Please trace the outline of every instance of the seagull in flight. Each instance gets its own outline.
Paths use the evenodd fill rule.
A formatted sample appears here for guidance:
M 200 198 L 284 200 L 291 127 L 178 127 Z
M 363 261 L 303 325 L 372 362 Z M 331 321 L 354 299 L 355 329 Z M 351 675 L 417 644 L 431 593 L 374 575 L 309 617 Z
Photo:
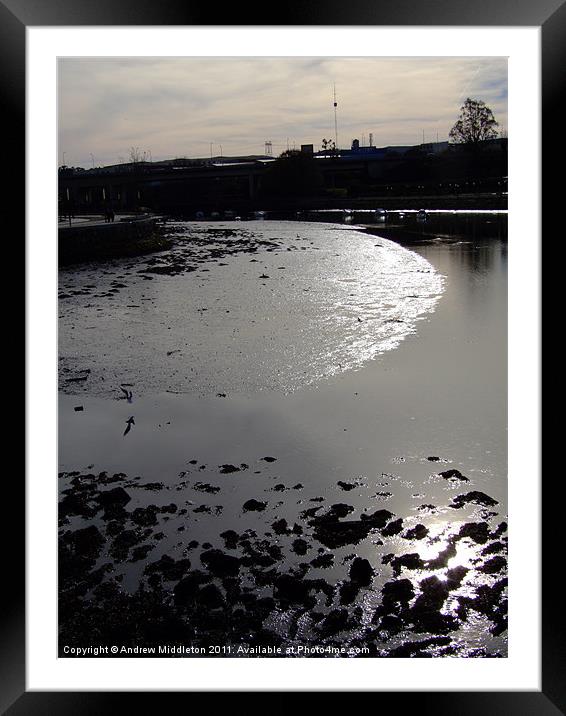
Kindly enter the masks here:
M 130 432 L 132 425 L 135 425 L 134 417 L 130 416 L 126 422 L 127 426 L 124 432 L 124 436 Z

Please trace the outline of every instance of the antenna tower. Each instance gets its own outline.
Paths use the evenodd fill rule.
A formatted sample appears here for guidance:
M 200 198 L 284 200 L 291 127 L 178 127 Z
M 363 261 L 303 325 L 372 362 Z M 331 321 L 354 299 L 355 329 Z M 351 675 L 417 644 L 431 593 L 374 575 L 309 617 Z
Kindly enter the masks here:
M 337 118 L 337 109 L 336 88 L 335 84 L 334 82 L 333 93 L 333 101 L 334 113 L 335 135 L 335 148 L 338 152 L 338 141 Z

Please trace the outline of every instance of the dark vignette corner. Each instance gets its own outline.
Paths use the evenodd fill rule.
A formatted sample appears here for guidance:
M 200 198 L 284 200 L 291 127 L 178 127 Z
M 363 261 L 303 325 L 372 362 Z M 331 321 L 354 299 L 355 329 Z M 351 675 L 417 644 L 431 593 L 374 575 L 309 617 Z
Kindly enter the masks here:
M 119 6 L 103 1 L 96 5 L 54 1 L 41 3 L 37 0 L 29 3 L 8 2 L 16 15 L 0 3 L 0 85 L 5 131 L 10 140 L 5 142 L 6 161 L 17 180 L 5 189 L 5 205 L 11 208 L 11 216 L 24 216 L 24 168 L 25 146 L 24 119 L 25 95 L 25 24 L 212 24 L 210 14 L 202 5 L 171 2 L 163 9 L 149 2 L 123 3 Z M 566 3 L 544 22 L 558 3 L 539 4 L 500 2 L 496 6 L 483 4 L 474 6 L 474 16 L 470 17 L 466 3 L 427 2 L 416 8 L 406 1 L 385 8 L 359 0 L 346 9 L 336 3 L 326 3 L 324 15 L 318 2 L 299 9 L 297 4 L 289 10 L 284 24 L 500 24 L 542 24 L 542 43 L 543 132 L 549 137 L 558 137 L 563 115 L 559 111 L 563 94 L 563 69 L 565 65 Z M 9 493 L 8 504 L 20 504 L 16 529 L 20 539 L 13 541 L 9 556 L 9 572 L 14 578 L 2 616 L 3 649 L 0 662 L 2 690 L 0 704 L 4 710 L 20 696 L 9 710 L 9 714 L 54 713 L 99 713 L 102 708 L 112 713 L 142 698 L 156 703 L 157 694 L 24 694 L 24 519 L 23 480 L 12 479 L 7 482 Z M 563 675 L 565 658 L 564 617 L 555 611 L 554 592 L 549 575 L 543 582 L 543 694 L 468 694 L 464 697 L 447 694 L 381 694 L 380 703 L 403 700 L 407 706 L 415 706 L 422 712 L 454 714 L 457 700 L 457 714 L 558 714 L 566 709 L 566 692 Z M 544 546 L 543 567 L 546 573 L 553 557 L 551 545 L 559 543 L 558 524 L 559 499 L 551 501 L 546 490 L 544 496 Z M 550 175 L 558 175 L 560 156 L 548 143 L 543 148 L 544 178 L 544 207 L 559 205 L 560 183 L 550 183 Z M 232 9 L 225 15 L 223 24 L 281 24 L 281 19 L 258 17 L 244 10 L 236 20 Z M 177 701 L 183 694 L 171 694 Z M 542 228 L 549 224 L 548 213 Z

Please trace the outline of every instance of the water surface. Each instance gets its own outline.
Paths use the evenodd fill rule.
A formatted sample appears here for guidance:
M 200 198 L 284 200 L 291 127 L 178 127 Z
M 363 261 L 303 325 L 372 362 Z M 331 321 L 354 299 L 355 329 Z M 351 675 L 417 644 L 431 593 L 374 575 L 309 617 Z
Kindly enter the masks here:
M 354 555 L 367 558 L 376 572 L 371 586 L 357 594 L 357 627 L 339 637 L 351 644 L 380 628 L 375 618 L 384 584 L 401 576 L 418 585 L 433 575 L 446 580 L 446 569 L 462 566 L 468 573 L 442 609 L 453 617 L 481 586 L 498 584 L 503 574 L 477 571 L 489 558 L 484 542 L 458 539 L 456 553 L 442 569 L 430 565 L 466 524 L 485 522 L 494 536 L 506 512 L 506 244 L 498 240 L 470 239 L 403 246 L 382 238 L 331 224 L 268 222 L 176 225 L 176 247 L 166 258 L 143 258 L 61 272 L 59 451 L 60 470 L 128 475 L 132 501 L 128 508 L 177 503 L 185 512 L 166 516 L 159 528 L 165 536 L 152 544 L 147 560 L 113 562 L 124 590 L 135 591 L 147 564 L 164 554 L 198 564 L 203 542 L 223 549 L 220 533 L 230 530 L 266 535 L 281 549 L 280 569 L 294 570 L 306 563 L 309 578 L 321 577 L 338 584 L 345 580 Z M 374 531 L 361 541 L 332 549 L 314 540 L 303 511 L 320 507 L 320 515 L 333 504 L 348 504 L 352 520 L 384 508 L 403 520 L 403 532 L 386 537 Z M 450 632 L 449 643 L 426 646 L 432 655 L 505 655 L 506 639 L 485 614 L 473 610 Z M 314 623 L 281 605 L 266 619 L 270 629 L 290 643 L 318 642 Z M 256 248 L 210 256 L 210 249 L 188 259 L 187 237 L 200 237 L 221 247 L 244 236 Z M 292 546 L 297 534 L 274 534 L 273 523 L 281 519 L 303 526 L 309 554 L 299 558 Z M 378 631 L 380 648 L 386 651 L 423 637 L 403 629 L 400 633 Z M 420 554 L 422 566 L 396 575 L 387 555 Z M 453 498 L 473 490 L 498 501 L 493 509 L 473 502 L 456 510 Z M 267 503 L 263 512 L 245 511 L 242 506 L 251 498 Z M 135 488 L 135 481 L 164 483 L 159 493 Z M 427 537 L 416 540 L 405 535 L 418 524 L 427 527 Z M 331 564 L 319 567 L 310 564 L 318 555 L 332 554 Z M 445 479 L 440 472 L 455 468 L 467 481 Z M 182 267 L 171 274 L 145 272 L 164 265 Z M 323 614 L 332 609 L 321 595 L 317 607 Z M 241 582 L 257 592 L 253 577 L 247 574 Z M 130 415 L 136 420 L 128 434 L 123 434 Z M 230 464 L 239 470 L 226 474 L 221 466 Z M 119 385 L 133 392 L 129 403 Z M 63 476 L 60 487 L 68 489 L 70 477 Z M 79 517 L 71 517 L 71 526 L 85 522 Z M 105 550 L 97 564 L 109 559 Z

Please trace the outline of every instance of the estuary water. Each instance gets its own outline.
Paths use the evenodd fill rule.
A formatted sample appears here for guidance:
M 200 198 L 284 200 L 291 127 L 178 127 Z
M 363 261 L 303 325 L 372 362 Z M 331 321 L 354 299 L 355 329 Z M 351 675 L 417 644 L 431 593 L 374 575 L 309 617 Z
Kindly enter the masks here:
M 369 650 L 361 656 L 505 656 L 506 561 L 506 241 L 462 234 L 442 240 L 425 236 L 404 245 L 358 227 L 316 222 L 168 222 L 173 248 L 159 254 L 61 270 L 59 338 L 59 436 L 61 544 L 72 544 L 76 532 L 93 526 L 101 543 L 86 566 L 88 587 L 76 594 L 76 574 L 63 583 L 64 603 L 84 611 L 84 622 L 62 619 L 64 640 L 78 644 L 93 626 L 93 609 L 108 600 L 115 604 L 127 596 L 130 611 L 142 584 L 156 590 L 189 630 L 183 639 L 207 643 L 205 634 L 216 633 L 216 642 L 342 645 Z M 202 575 L 190 602 L 182 601 L 187 578 Z M 119 504 L 110 508 L 99 495 L 120 487 Z M 85 497 L 79 508 L 68 498 L 83 489 Z

